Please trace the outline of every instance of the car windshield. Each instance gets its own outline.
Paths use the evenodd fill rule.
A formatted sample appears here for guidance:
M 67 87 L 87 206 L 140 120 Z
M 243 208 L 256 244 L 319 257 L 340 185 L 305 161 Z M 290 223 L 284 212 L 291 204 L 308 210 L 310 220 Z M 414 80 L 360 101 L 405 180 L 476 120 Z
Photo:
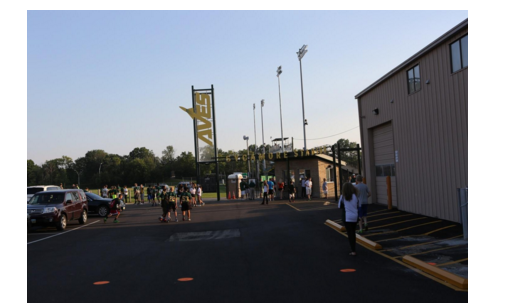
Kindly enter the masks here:
M 28 187 L 27 189 L 27 193 L 28 195 L 38 193 L 36 192 L 44 191 L 44 188 L 42 187 Z
M 88 192 L 85 192 L 86 195 L 93 200 L 102 200 L 105 199 L 101 197 L 96 194 Z
M 42 194 L 37 194 L 32 197 L 29 202 L 29 204 L 36 205 L 40 205 L 57 204 L 62 203 L 64 200 L 64 193 L 40 193 Z

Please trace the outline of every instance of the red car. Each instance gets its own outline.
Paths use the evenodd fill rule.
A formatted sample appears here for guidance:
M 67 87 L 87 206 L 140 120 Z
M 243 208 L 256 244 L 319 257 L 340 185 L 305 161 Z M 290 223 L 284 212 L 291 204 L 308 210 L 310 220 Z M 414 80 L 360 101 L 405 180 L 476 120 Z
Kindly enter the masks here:
M 31 227 L 40 226 L 55 226 L 59 230 L 63 230 L 66 228 L 68 221 L 78 220 L 80 224 L 86 223 L 88 210 L 87 198 L 83 191 L 79 189 L 71 189 L 69 190 L 58 190 L 38 192 L 32 197 L 27 205 L 27 213 L 29 216 Z

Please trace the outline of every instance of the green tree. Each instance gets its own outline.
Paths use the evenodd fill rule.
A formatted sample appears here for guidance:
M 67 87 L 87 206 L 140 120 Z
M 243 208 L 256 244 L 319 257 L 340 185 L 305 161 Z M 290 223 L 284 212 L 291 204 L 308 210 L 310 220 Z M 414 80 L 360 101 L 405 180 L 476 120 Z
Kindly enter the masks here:
M 356 151 L 348 151 L 346 152 L 342 152 L 342 160 L 343 160 L 351 166 L 355 168 L 358 168 L 358 156 Z M 343 139 L 341 138 L 334 144 L 335 146 L 335 152 L 337 149 L 337 144 L 339 144 L 341 149 L 343 149 L 356 148 L 357 144 L 356 142 L 351 142 L 347 139 Z

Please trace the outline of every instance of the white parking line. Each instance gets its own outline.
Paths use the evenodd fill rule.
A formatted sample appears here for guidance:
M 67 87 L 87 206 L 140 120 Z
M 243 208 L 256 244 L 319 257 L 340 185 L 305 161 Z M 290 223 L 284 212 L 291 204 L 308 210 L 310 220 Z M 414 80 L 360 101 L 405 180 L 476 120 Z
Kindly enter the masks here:
M 100 221 L 99 219 L 98 221 L 92 222 L 92 223 L 81 226 L 74 229 L 62 232 L 49 237 L 47 237 L 37 240 L 30 242 L 27 243 L 27 245 L 34 243 L 51 238 L 67 233 L 68 233 L 75 230 L 91 225 Z

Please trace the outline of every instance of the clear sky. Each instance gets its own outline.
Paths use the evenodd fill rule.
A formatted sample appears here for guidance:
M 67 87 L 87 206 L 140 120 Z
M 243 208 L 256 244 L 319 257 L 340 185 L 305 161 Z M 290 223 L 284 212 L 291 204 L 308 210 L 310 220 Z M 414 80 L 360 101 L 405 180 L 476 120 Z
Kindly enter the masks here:
M 191 107 L 191 87 L 208 88 L 212 83 L 215 89 L 216 119 L 218 147 L 224 150 L 245 148 L 244 135 L 249 135 L 249 144 L 254 144 L 254 125 L 252 104 L 256 103 L 256 132 L 258 145 L 262 144 L 261 99 L 266 101 L 263 109 L 265 142 L 280 136 L 280 114 L 276 68 L 282 64 L 281 87 L 284 137 L 294 137 L 296 149 L 303 147 L 302 109 L 299 62 L 296 53 L 303 44 L 308 44 L 308 51 L 302 60 L 307 140 L 308 148 L 336 142 L 340 137 L 359 142 L 359 123 L 355 95 L 431 42 L 468 17 L 468 11 L 27 11 L 27 158 L 39 163 L 66 155 L 75 159 L 94 149 L 102 149 L 109 153 L 127 155 L 134 147 L 147 147 L 159 155 L 167 145 L 174 145 L 178 155 L 183 151 L 194 151 L 192 120 L 178 106 Z M 63 137 L 72 141 L 57 141 Z

